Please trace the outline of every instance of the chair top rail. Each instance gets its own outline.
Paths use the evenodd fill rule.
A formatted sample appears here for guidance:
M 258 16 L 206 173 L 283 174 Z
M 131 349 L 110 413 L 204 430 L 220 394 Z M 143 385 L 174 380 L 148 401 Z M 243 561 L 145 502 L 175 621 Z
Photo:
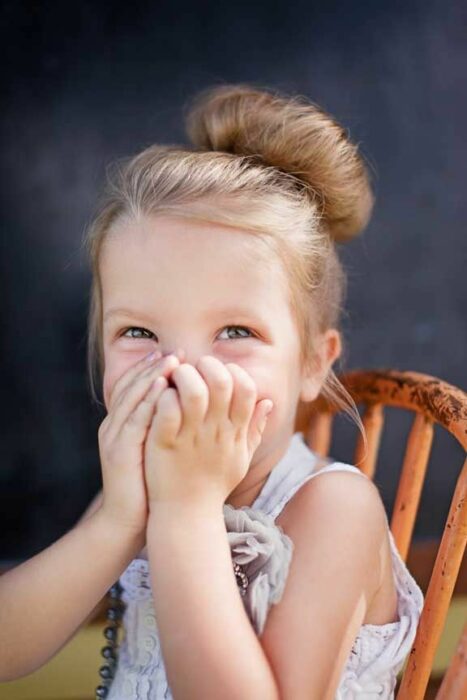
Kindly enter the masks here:
M 403 371 L 387 368 L 378 368 L 373 370 L 357 369 L 341 374 L 338 378 L 357 403 L 370 404 L 380 403 L 424 414 L 427 418 L 441 425 L 453 435 L 466 450 L 467 448 L 467 393 L 459 388 L 433 376 L 413 371 Z M 321 411 L 335 413 L 340 411 L 321 394 L 309 407 L 312 412 Z

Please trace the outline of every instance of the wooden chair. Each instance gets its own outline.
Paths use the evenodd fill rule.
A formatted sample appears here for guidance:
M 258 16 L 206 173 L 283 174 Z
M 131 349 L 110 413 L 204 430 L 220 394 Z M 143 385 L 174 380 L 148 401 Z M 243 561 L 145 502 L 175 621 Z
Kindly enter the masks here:
M 415 413 L 404 456 L 390 527 L 402 559 L 406 561 L 423 486 L 433 438 L 434 424 L 439 424 L 451 433 L 466 450 L 467 446 L 467 394 L 458 388 L 429 375 L 409 371 L 381 370 L 354 370 L 338 377 L 357 404 L 364 404 L 362 419 L 367 434 L 368 448 L 366 456 L 360 433 L 352 462 L 371 478 L 374 477 L 386 406 L 399 407 Z M 416 635 L 397 694 L 397 700 L 423 700 L 465 549 L 467 537 L 467 458 L 459 475 L 428 587 Z M 321 396 L 310 404 L 300 403 L 297 413 L 295 429 L 303 432 L 309 446 L 325 458 L 330 448 L 333 418 L 337 411 Z M 441 684 L 435 700 L 465 700 L 467 696 L 467 624 Z

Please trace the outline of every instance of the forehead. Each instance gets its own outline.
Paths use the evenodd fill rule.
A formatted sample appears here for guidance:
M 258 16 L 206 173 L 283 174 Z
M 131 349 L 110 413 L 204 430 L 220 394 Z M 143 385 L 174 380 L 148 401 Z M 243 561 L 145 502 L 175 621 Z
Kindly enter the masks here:
M 179 305 L 181 301 L 189 307 L 194 303 L 230 307 L 240 303 L 256 309 L 271 310 L 287 303 L 288 295 L 287 279 L 282 265 L 265 241 L 244 230 L 216 224 L 185 219 L 181 217 L 165 217 L 160 216 L 129 222 L 121 222 L 112 229 L 101 248 L 100 269 L 103 292 L 104 308 L 116 304 L 151 304 L 151 300 L 168 308 L 175 302 Z

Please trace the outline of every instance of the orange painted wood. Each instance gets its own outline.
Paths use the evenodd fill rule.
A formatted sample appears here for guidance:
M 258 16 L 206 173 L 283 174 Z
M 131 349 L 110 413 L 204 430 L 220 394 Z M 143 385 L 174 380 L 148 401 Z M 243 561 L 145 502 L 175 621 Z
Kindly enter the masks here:
M 362 421 L 364 426 L 367 439 L 367 443 L 366 447 L 361 433 L 359 431 L 354 456 L 354 464 L 359 467 L 362 472 L 372 479 L 374 478 L 375 471 L 382 430 L 384 423 L 384 411 L 382 403 L 375 403 L 373 404 L 367 404 L 363 414 Z
M 450 665 L 444 676 L 435 700 L 465 700 L 467 697 L 467 621 L 466 623 L 455 651 Z
M 434 658 L 444 626 L 454 587 L 465 550 L 467 537 L 467 458 L 457 482 L 457 483 L 443 535 L 426 595 L 424 606 L 413 645 L 397 696 L 397 700 L 423 700 Z
M 375 474 L 378 452 L 384 421 L 383 406 L 398 407 L 414 412 L 414 420 L 408 438 L 390 528 L 402 557 L 405 561 L 410 545 L 432 445 L 434 423 L 442 426 L 467 450 L 467 394 L 459 388 L 432 376 L 416 372 L 387 369 L 365 370 L 359 369 L 340 375 L 340 380 L 355 402 L 365 406 L 363 421 L 368 442 L 368 450 L 365 454 L 363 437 L 358 437 L 353 463 L 373 479 Z M 425 601 L 413 646 L 397 694 L 397 700 L 423 700 L 450 603 L 465 551 L 467 538 L 467 459 L 459 476 L 425 597 Z M 327 455 L 331 441 L 331 416 L 340 410 L 322 395 L 311 404 L 299 404 L 295 428 L 309 437 L 308 444 L 318 446 L 322 454 Z M 443 700 L 451 697 L 449 687 L 464 689 L 467 683 L 465 642 L 463 638 L 459 653 L 454 656 L 447 671 Z M 324 416 L 321 420 L 316 414 Z
M 422 413 L 416 413 L 409 435 L 392 515 L 390 527 L 402 559 L 406 562 L 424 481 L 433 438 L 433 421 Z

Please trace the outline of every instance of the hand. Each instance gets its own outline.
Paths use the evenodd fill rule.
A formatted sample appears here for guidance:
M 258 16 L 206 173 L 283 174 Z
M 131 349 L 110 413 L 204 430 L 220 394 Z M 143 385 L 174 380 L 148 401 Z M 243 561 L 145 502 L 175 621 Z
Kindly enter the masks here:
M 125 528 L 133 534 L 144 534 L 149 513 L 143 465 L 144 444 L 152 419 L 155 405 L 163 390 L 168 384 L 167 378 L 171 372 L 179 363 L 179 359 L 173 354 L 160 359 L 160 353 L 149 365 L 145 358 L 125 372 L 114 384 L 110 398 L 108 413 L 99 427 L 98 436 L 103 485 L 103 503 L 101 508 L 113 525 Z
M 170 379 L 176 388 L 168 387 L 161 393 L 145 444 L 144 465 L 149 505 L 163 501 L 198 501 L 202 499 L 212 499 L 223 502 L 248 471 L 252 456 L 260 443 L 266 422 L 267 410 L 273 403 L 267 398 L 257 403 L 257 386 L 248 373 L 235 363 L 224 364 L 212 356 L 203 356 L 195 366 L 185 363 L 181 364 L 172 371 Z

